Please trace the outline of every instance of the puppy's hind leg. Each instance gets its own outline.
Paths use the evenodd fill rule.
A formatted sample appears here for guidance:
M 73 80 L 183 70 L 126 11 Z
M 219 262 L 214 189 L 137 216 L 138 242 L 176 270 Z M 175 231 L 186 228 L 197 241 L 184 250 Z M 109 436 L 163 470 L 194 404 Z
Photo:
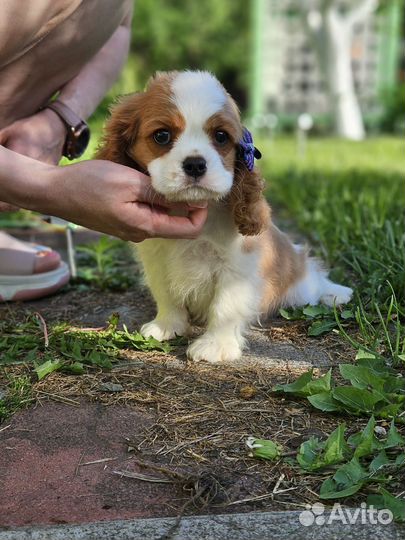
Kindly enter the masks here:
M 320 301 L 324 304 L 328 306 L 341 305 L 348 303 L 351 299 L 353 292 L 351 288 L 337 284 L 328 279 L 329 278 L 324 278 L 323 289 L 322 293 L 320 297 Z
M 290 307 L 303 306 L 308 304 L 315 305 L 321 302 L 327 306 L 340 305 L 348 303 L 352 297 L 353 291 L 351 288 L 334 283 L 327 276 L 327 272 L 323 269 L 315 259 L 309 258 L 306 262 L 306 271 L 304 277 L 290 288 L 283 303 L 284 307 Z

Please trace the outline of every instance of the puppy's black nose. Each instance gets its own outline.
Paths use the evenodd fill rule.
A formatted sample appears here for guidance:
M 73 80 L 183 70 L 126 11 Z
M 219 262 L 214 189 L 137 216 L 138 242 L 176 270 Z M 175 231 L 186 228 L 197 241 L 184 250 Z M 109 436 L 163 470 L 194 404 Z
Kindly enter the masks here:
M 193 157 L 187 157 L 183 162 L 182 166 L 185 173 L 190 176 L 196 179 L 204 175 L 207 169 L 207 165 L 206 161 L 203 157 L 199 156 Z

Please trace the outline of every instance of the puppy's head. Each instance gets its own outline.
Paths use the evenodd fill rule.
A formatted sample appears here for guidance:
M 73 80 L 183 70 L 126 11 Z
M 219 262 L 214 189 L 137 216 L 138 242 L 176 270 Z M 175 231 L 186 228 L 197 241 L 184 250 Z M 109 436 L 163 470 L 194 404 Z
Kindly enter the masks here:
M 113 161 L 142 170 L 150 175 L 153 188 L 169 200 L 176 201 L 216 200 L 226 198 L 234 211 L 235 220 L 242 231 L 236 215 L 241 204 L 244 208 L 243 214 L 247 213 L 246 201 L 242 201 L 243 185 L 250 182 L 250 193 L 256 184 L 257 200 L 261 198 L 262 182 L 255 172 L 250 172 L 238 157 L 239 142 L 243 132 L 238 109 L 233 100 L 214 76 L 207 72 L 193 71 L 159 73 L 150 80 L 144 92 L 124 97 L 112 110 L 97 157 Z M 243 234 L 258 234 L 258 227 L 245 226 Z M 246 216 L 239 216 L 243 221 Z

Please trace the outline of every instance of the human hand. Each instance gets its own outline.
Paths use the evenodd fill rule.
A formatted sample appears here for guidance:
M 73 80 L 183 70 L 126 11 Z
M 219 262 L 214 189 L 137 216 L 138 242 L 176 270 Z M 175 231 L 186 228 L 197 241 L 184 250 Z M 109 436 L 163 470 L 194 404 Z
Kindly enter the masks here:
M 43 204 L 34 209 L 60 217 L 77 224 L 133 242 L 140 242 L 148 238 L 158 237 L 169 238 L 196 238 L 201 231 L 207 216 L 206 204 L 170 203 L 153 190 L 149 177 L 133 169 L 107 161 L 99 160 L 90 160 L 63 167 L 52 168 L 51 177 L 47 184 L 47 208 Z M 186 216 L 174 216 L 167 213 L 173 208 L 184 211 Z
M 18 153 L 48 164 L 58 164 L 62 156 L 63 147 L 66 137 L 66 128 L 62 121 L 55 112 L 49 109 L 45 109 L 33 115 L 16 121 L 1 130 L 0 131 L 0 144 L 9 149 Z

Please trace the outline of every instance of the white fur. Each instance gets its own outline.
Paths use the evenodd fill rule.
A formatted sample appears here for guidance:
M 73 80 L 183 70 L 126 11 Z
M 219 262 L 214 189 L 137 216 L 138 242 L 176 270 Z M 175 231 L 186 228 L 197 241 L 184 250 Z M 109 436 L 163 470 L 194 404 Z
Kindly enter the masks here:
M 242 237 L 237 234 L 229 212 L 219 203 L 211 203 L 208 219 L 199 238 L 195 240 L 172 240 L 154 239 L 145 241 L 137 247 L 143 263 L 147 282 L 157 303 L 158 311 L 155 320 L 141 327 L 141 333 L 160 339 L 168 339 L 189 332 L 188 315 L 195 321 L 206 325 L 207 329 L 205 333 L 190 345 L 187 355 L 195 361 L 205 360 L 214 363 L 234 360 L 240 357 L 245 343 L 244 334 L 247 326 L 258 314 L 262 287 L 258 267 L 258 253 L 246 253 L 241 250 Z
M 312 305 L 316 305 L 320 302 L 328 306 L 339 305 L 344 304 L 350 301 L 353 292 L 350 288 L 336 284 L 327 278 L 327 273 L 314 258 L 308 258 L 306 262 L 306 272 L 303 278 L 294 285 L 288 292 L 283 302 L 283 306 L 288 307 L 292 307 L 303 306 L 308 304 Z
M 186 120 L 187 125 L 191 126 L 194 125 L 199 131 L 204 123 L 214 114 L 222 109 L 226 102 L 227 97 L 223 87 L 213 75 L 208 72 L 196 71 L 186 71 L 178 74 L 172 83 L 173 101 Z
M 145 271 L 146 280 L 157 304 L 157 318 L 141 327 L 142 334 L 162 340 L 190 333 L 190 320 L 206 325 L 206 331 L 189 346 L 187 353 L 194 362 L 203 360 L 214 363 L 237 360 L 240 356 L 245 343 L 244 334 L 249 323 L 258 317 L 263 289 L 263 280 L 259 271 L 259 252 L 255 250 L 248 252 L 242 249 L 243 237 L 238 233 L 229 209 L 222 202 L 215 202 L 230 191 L 234 175 L 225 169 L 221 159 L 203 128 L 208 118 L 223 107 L 226 100 L 226 94 L 222 87 L 211 74 L 199 72 L 185 72 L 177 76 L 172 85 L 173 99 L 186 121 L 185 129 L 167 154 L 150 162 L 148 168 L 155 189 L 173 200 L 190 200 L 203 199 L 210 200 L 208 218 L 201 235 L 195 240 L 149 239 L 137 246 Z M 332 283 L 316 261 L 307 258 L 305 276 L 290 289 L 284 299 L 283 305 L 290 306 L 316 304 L 320 301 L 329 305 L 345 303 L 351 298 L 351 289 Z M 191 185 L 182 169 L 182 161 L 190 155 L 202 155 L 207 161 L 207 172 L 198 182 Z
M 137 246 L 145 271 L 146 280 L 157 303 L 158 311 L 156 318 L 141 328 L 141 333 L 146 336 L 150 335 L 160 340 L 173 338 L 177 335 L 187 335 L 190 330 L 189 318 L 206 326 L 206 331 L 189 346 L 187 354 L 194 361 L 204 360 L 212 363 L 229 362 L 239 359 L 245 344 L 244 334 L 250 322 L 260 316 L 259 308 L 264 283 L 259 273 L 258 252 L 245 253 L 241 248 L 242 236 L 237 233 L 229 211 L 220 203 L 210 203 L 209 217 L 199 238 L 195 240 L 178 240 L 156 239 L 147 240 Z M 332 283 L 314 259 L 307 259 L 307 274 L 289 292 L 282 305 L 289 306 L 323 303 L 330 305 L 348 302 L 352 293 L 351 289 Z
M 221 85 L 209 72 L 190 72 L 186 71 L 177 75 L 172 84 L 171 88 L 173 101 L 185 120 L 185 129 L 175 142 L 171 151 L 162 156 L 151 161 L 147 167 L 152 179 L 152 184 L 155 190 L 163 194 L 170 200 L 194 200 L 217 199 L 227 194 L 232 186 L 232 174 L 225 168 L 219 155 L 204 129 L 204 125 L 211 116 L 222 109 L 227 99 L 226 93 Z M 182 169 L 182 164 L 185 159 L 194 156 L 202 156 L 207 161 L 207 172 L 197 183 L 189 179 Z

